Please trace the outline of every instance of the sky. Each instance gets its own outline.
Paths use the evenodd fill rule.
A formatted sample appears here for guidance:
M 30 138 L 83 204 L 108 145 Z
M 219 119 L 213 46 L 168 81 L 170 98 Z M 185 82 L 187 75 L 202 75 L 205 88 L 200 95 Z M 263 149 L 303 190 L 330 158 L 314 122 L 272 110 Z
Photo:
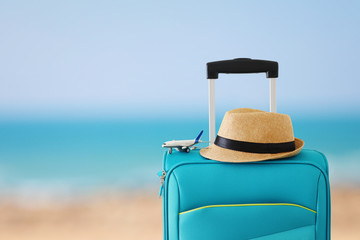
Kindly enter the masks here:
M 356 114 L 360 112 L 360 83 L 358 74 L 360 50 L 360 3 L 356 1 L 245 1 L 86 1 L 49 1 L 1 0 L 0 8 L 0 117 L 50 117 L 78 116 L 93 117 L 105 116 L 138 117 L 175 116 L 207 113 L 207 95 L 206 62 L 244 57 L 279 61 L 280 66 L 277 92 L 278 110 L 300 115 L 306 113 L 331 114 Z M 237 107 L 253 107 L 267 110 L 268 101 L 268 81 L 263 74 L 247 75 L 221 75 L 216 82 L 217 109 L 229 109 Z

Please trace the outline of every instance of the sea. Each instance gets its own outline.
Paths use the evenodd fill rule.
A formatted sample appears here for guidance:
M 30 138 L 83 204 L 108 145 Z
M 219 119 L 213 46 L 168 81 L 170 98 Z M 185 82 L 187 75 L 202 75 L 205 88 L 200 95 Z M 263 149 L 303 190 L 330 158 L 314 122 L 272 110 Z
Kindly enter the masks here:
M 169 117 L 170 118 L 148 119 L 144 118 L 124 119 L 119 118 L 95 120 L 87 119 L 37 120 L 25 119 L 0 121 L 0 197 L 12 197 L 27 202 L 31 200 L 48 201 L 56 199 L 75 198 L 79 196 L 109 190 L 114 190 L 125 193 L 131 191 L 144 191 L 153 194 L 158 194 L 160 183 L 156 173 L 162 169 L 162 162 L 164 150 L 161 146 L 164 141 L 173 140 L 192 139 L 196 137 L 200 131 L 204 130 L 203 140 L 207 140 L 208 123 L 206 118 L 193 119 Z M 360 117 L 338 118 L 309 118 L 293 119 L 295 136 L 304 140 L 306 149 L 315 149 L 324 153 L 328 158 L 330 169 L 330 180 L 332 186 L 360 186 Z

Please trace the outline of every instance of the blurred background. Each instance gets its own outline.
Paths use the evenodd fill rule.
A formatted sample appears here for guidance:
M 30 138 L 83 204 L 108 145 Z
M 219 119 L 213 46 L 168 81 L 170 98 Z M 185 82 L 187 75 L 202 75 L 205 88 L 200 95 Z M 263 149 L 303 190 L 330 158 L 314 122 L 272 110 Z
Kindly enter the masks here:
M 166 140 L 195 138 L 201 129 L 205 131 L 203 139 L 207 140 L 208 120 L 206 62 L 243 57 L 278 61 L 280 68 L 277 89 L 278 112 L 291 114 L 295 135 L 305 141 L 305 148 L 316 149 L 326 154 L 330 165 L 333 208 L 332 229 L 334 239 L 359 239 L 360 207 L 360 83 L 358 74 L 360 49 L 360 5 L 358 1 L 208 1 L 71 1 L 47 1 L 1 0 L 0 6 L 0 238 L 12 240 L 29 239 L 162 239 L 161 200 L 158 195 L 160 184 L 156 174 L 161 168 L 163 150 L 160 145 Z M 268 81 L 263 74 L 248 75 L 222 75 L 216 82 L 217 126 L 225 112 L 233 108 L 248 107 L 268 110 Z

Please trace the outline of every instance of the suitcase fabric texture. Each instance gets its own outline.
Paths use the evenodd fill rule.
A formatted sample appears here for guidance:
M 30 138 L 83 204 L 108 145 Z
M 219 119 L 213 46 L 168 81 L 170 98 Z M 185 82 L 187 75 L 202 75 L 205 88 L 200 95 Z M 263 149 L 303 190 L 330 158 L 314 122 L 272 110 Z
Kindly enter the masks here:
M 218 240 L 330 240 L 330 193 L 327 161 L 324 155 L 318 151 L 303 149 L 300 154 L 290 158 L 246 163 L 230 163 L 211 160 L 204 158 L 199 154 L 199 150 L 193 150 L 189 153 L 175 151 L 171 154 L 164 152 L 162 177 L 163 183 L 161 192 L 163 199 L 164 240 L 193 240 L 197 239 Z M 263 72 L 258 70 L 246 72 Z M 228 69 L 222 72 L 229 73 Z

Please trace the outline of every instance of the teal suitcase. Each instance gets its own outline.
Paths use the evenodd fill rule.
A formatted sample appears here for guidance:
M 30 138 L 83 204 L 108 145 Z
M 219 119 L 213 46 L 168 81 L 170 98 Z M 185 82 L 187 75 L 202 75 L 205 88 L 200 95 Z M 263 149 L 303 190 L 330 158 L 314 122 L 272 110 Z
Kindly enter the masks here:
M 165 153 L 163 165 L 164 172 L 163 201 L 164 240 L 189 240 L 198 239 L 217 240 L 221 239 L 226 240 L 326 240 L 330 239 L 330 193 L 328 177 L 328 166 L 325 156 L 317 151 L 304 149 L 299 155 L 286 159 L 266 161 L 251 163 L 226 163 L 205 159 L 200 155 L 198 150 L 194 150 L 189 153 L 175 152 L 171 154 Z
M 247 163 L 231 163 L 215 161 L 203 158 L 196 149 L 189 152 L 175 152 L 171 154 L 165 152 L 163 162 L 163 170 L 159 175 L 162 180 L 162 187 L 160 191 L 163 197 L 164 240 L 296 240 L 330 240 L 330 191 L 328 175 L 328 164 L 324 155 L 318 151 L 303 149 L 301 153 L 291 158 Z M 240 71 L 236 73 L 267 72 L 261 69 Z M 210 106 L 210 130 L 215 122 L 211 122 L 213 111 Z M 274 111 L 274 96 L 271 96 L 272 111 Z M 225 70 L 218 73 L 235 73 L 236 71 Z M 210 104 L 212 92 L 210 88 Z M 274 95 L 274 84 L 272 94 Z M 212 133 L 210 131 L 210 142 Z

